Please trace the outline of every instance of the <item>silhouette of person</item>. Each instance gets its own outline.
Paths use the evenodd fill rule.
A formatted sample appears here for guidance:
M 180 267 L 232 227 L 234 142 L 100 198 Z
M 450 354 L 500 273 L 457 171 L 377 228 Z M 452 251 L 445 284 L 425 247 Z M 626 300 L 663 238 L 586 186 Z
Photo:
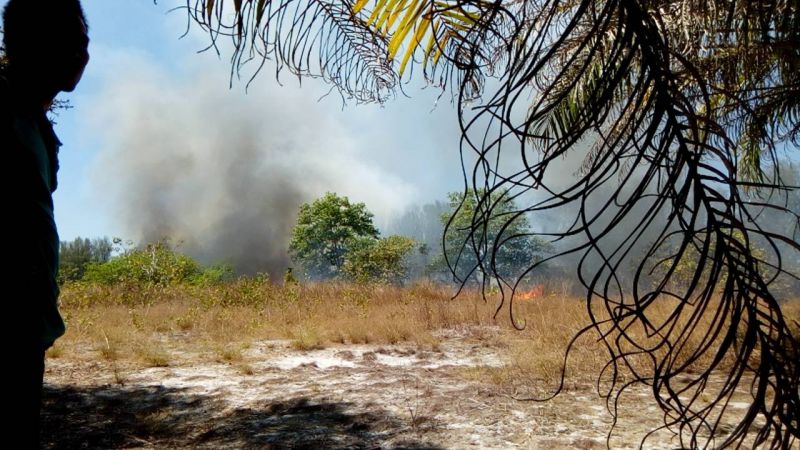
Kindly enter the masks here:
M 3 270 L 3 310 L 6 315 L 6 343 L 11 349 L 4 371 L 7 377 L 4 427 L 8 428 L 2 439 L 16 448 L 37 448 L 39 444 L 39 427 L 44 366 L 44 353 L 65 330 L 57 305 L 59 291 L 56 279 L 58 267 L 59 239 L 54 218 L 52 194 L 57 183 L 59 141 L 46 114 L 58 92 L 74 90 L 88 61 L 88 31 L 84 13 L 79 0 L 9 0 L 3 11 L 3 39 L 6 61 L 0 73 L 0 138 L 4 218 L 7 244 L 3 250 L 9 268 Z

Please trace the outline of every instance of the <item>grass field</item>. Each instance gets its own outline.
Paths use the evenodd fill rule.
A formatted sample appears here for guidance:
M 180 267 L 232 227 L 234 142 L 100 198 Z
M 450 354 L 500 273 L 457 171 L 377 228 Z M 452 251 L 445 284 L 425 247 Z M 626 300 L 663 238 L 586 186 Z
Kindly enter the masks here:
M 328 441 L 305 441 L 302 434 L 274 438 L 290 447 L 316 446 L 349 447 L 374 444 L 375 435 L 396 446 L 415 435 L 432 448 L 471 446 L 469 438 L 488 448 L 522 447 L 527 448 L 591 448 L 603 444 L 610 423 L 603 407 L 588 416 L 569 414 L 576 404 L 594 397 L 594 407 L 602 406 L 593 385 L 608 356 L 591 332 L 577 341 L 567 364 L 566 391 L 555 403 L 535 404 L 522 411 L 508 396 L 545 396 L 554 391 L 560 378 L 566 345 L 589 320 L 585 301 L 545 292 L 540 298 L 514 303 L 514 319 L 525 328 L 517 331 L 510 322 L 507 302 L 495 318 L 499 298 L 468 291 L 453 300 L 450 288 L 425 283 L 402 287 L 328 283 L 280 286 L 255 277 L 211 286 L 110 286 L 70 283 L 62 291 L 62 311 L 68 323 L 68 332 L 49 352 L 47 381 L 57 388 L 59 404 L 71 398 L 61 390 L 65 387 L 88 390 L 116 389 L 121 398 L 131 395 L 131 389 L 173 383 L 205 391 L 220 380 L 238 380 L 231 386 L 249 386 L 258 379 L 261 387 L 248 395 L 256 396 L 287 383 L 297 391 L 284 402 L 326 402 L 343 390 L 352 389 L 348 409 L 370 409 L 369 405 L 391 403 L 394 416 L 409 416 L 397 424 L 366 434 L 327 436 Z M 462 418 L 447 407 L 449 392 L 440 391 L 442 385 L 459 388 L 458 395 L 489 405 L 486 420 L 514 413 L 520 426 L 500 435 L 489 431 L 479 437 L 447 437 Z M 129 432 L 143 447 L 171 447 L 223 446 L 218 436 L 195 436 L 187 442 L 179 435 L 157 433 L 158 425 L 143 430 L 134 426 Z M 614 447 L 636 446 L 647 430 L 659 425 L 659 413 L 654 410 L 651 418 L 626 431 Z M 75 431 L 74 444 L 88 435 L 111 432 L 93 428 L 95 422 Z M 783 311 L 796 321 L 800 315 L 800 301 L 786 303 Z M 210 396 L 214 400 L 245 395 L 231 387 Z M 556 432 L 563 427 L 591 427 L 594 435 Z M 647 401 L 646 389 L 632 398 L 634 404 Z M 473 412 L 468 427 L 480 427 L 478 414 Z M 657 315 L 667 316 L 672 307 L 666 301 Z M 94 436 L 97 446 L 117 446 Z M 566 436 L 561 440 L 547 440 L 551 434 Z M 226 406 L 222 410 L 240 411 L 241 406 Z M 546 409 L 547 404 L 558 405 L 564 410 Z M 143 418 L 136 416 L 129 424 L 139 424 Z M 147 396 L 140 401 L 146 406 L 153 399 Z M 339 426 L 324 423 L 322 430 Z M 212 418 L 211 407 L 202 414 Z M 649 370 L 643 359 L 640 370 Z M 394 404 L 398 395 L 406 400 Z M 232 448 L 243 443 L 234 439 Z

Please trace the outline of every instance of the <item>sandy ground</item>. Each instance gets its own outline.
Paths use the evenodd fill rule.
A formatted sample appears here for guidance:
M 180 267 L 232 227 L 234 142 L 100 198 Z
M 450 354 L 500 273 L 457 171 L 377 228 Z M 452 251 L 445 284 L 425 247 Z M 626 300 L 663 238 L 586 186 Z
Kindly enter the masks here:
M 435 449 L 453 448 L 604 449 L 612 420 L 591 384 L 573 385 L 553 400 L 545 403 L 516 400 L 489 383 L 464 377 L 464 368 L 505 364 L 501 353 L 464 336 L 447 336 L 437 348 L 424 350 L 411 345 L 343 345 L 308 351 L 293 350 L 287 341 L 258 342 L 246 351 L 244 362 L 206 363 L 195 355 L 181 354 L 167 367 L 144 368 L 96 359 L 49 359 L 46 375 L 44 422 L 45 448 L 284 448 Z M 609 442 L 612 448 L 637 448 L 644 434 L 660 424 L 660 417 L 644 389 L 628 396 L 631 402 Z M 678 446 L 666 433 L 651 440 L 644 448 L 668 448 Z

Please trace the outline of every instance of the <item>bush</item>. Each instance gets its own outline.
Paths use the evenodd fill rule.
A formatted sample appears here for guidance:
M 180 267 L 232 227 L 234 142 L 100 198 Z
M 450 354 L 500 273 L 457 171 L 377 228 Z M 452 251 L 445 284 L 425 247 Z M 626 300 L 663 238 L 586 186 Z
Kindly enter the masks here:
M 362 238 L 353 243 L 344 263 L 343 270 L 348 279 L 358 282 L 371 282 L 400 283 L 405 280 L 408 271 L 406 261 L 408 256 L 416 244 L 415 240 L 408 237 L 395 235 L 380 239 Z
M 223 281 L 231 276 L 232 270 L 228 265 L 220 265 L 204 268 L 197 262 L 189 256 L 178 253 L 165 242 L 153 243 L 144 248 L 129 250 L 103 263 L 91 263 L 87 265 L 83 280 L 87 282 L 104 284 L 127 283 L 166 285 L 183 283 L 196 284 L 205 284 Z
M 197 275 L 188 280 L 190 283 L 202 285 L 215 284 L 233 279 L 234 275 L 233 268 L 227 264 L 217 264 L 201 269 L 201 272 Z

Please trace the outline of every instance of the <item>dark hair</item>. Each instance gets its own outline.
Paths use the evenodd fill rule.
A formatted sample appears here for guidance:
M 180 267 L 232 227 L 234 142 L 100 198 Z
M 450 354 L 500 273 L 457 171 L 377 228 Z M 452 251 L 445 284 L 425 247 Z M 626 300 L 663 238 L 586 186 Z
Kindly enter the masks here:
M 77 16 L 86 24 L 86 19 L 80 0 L 9 0 L 3 11 L 3 41 L 6 55 L 11 59 L 20 54 L 24 54 L 25 50 L 37 47 L 42 40 L 42 36 L 50 33 L 57 32 L 63 29 L 68 20 Z

